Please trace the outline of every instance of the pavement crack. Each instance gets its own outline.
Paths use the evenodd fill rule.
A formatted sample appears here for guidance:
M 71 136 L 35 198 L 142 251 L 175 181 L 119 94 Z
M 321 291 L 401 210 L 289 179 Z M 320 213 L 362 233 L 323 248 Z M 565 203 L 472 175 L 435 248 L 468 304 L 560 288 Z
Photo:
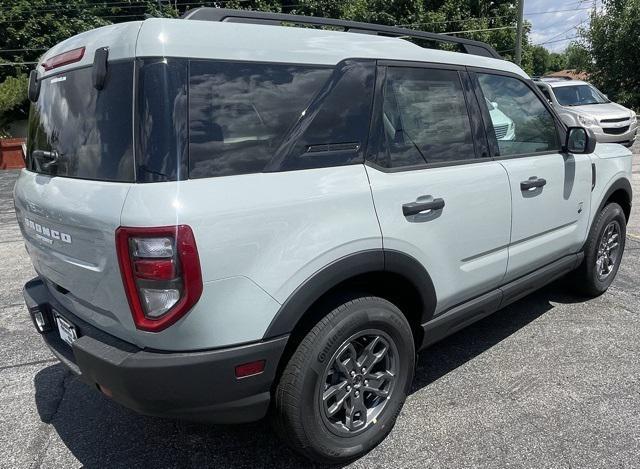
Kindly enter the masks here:
M 38 360 L 11 365 L 4 366 L 0 367 L 0 371 L 15 368 L 40 364 L 57 362 L 59 360 L 55 359 L 41 359 L 43 360 Z
M 67 370 L 65 370 L 62 379 L 62 391 L 58 397 L 53 405 L 52 404 L 53 409 L 50 415 L 49 421 L 46 423 L 52 423 L 55 419 L 59 411 L 65 395 L 67 390 L 67 384 L 68 380 L 72 378 L 71 373 Z

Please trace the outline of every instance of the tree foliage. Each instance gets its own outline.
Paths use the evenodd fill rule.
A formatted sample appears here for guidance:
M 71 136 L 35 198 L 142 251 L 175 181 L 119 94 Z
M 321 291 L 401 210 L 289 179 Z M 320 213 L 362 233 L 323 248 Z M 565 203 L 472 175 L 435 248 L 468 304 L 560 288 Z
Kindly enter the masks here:
M 565 52 L 566 64 L 566 68 L 578 71 L 580 72 L 589 70 L 591 63 L 591 56 L 589 51 L 582 43 L 577 42 L 570 43 Z
M 566 65 L 566 57 L 564 54 L 549 52 L 547 49 L 540 45 L 530 46 L 531 56 L 531 68 L 529 71 L 532 76 L 543 76 L 548 73 L 558 71 L 564 69 Z
M 640 63 L 640 49 L 637 43 L 640 36 L 640 0 L 603 0 L 603 8 L 599 11 L 594 11 L 591 16 L 590 27 L 583 32 L 592 61 L 588 67 L 591 78 L 595 84 L 616 101 L 633 108 L 640 109 L 640 75 L 637 68 Z

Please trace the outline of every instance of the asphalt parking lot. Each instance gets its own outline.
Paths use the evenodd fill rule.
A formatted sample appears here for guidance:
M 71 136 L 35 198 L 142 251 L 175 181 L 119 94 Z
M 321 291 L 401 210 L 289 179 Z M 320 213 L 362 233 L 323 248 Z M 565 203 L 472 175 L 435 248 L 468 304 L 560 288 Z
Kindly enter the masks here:
M 373 467 L 640 467 L 640 144 L 634 148 L 634 207 L 623 264 L 609 292 L 591 301 L 568 294 L 564 283 L 555 283 L 434 346 L 421 353 L 413 390 L 390 437 L 371 453 L 351 465 L 358 468 Z M 50 354 L 35 331 L 22 302 L 21 287 L 33 275 L 16 223 L 11 194 L 17 172 L 0 171 L 0 406 L 0 468 L 81 467 L 94 468 L 139 467 L 309 467 L 308 463 L 295 456 L 277 440 L 267 423 L 236 426 L 210 426 L 139 416 L 121 407 L 75 379 Z

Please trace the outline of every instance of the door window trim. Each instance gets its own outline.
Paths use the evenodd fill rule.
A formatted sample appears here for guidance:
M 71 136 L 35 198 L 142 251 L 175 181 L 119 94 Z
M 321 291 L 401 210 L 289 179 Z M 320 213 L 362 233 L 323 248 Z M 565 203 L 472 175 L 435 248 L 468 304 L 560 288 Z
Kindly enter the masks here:
M 480 106 L 481 110 L 481 116 L 484 122 L 485 132 L 489 145 L 491 160 L 497 161 L 534 156 L 552 154 L 566 154 L 562 143 L 566 134 L 567 128 L 556 112 L 534 82 L 515 73 L 501 70 L 490 69 L 479 67 L 466 67 L 476 95 L 478 103 L 483 102 L 485 98 L 479 83 L 477 73 L 503 76 L 516 79 L 527 86 L 538 98 L 543 106 L 547 109 L 554 121 L 558 138 L 559 147 L 555 150 L 549 150 L 516 154 L 504 156 L 499 155 L 498 143 L 489 114 L 487 107 Z
M 392 173 L 470 164 L 484 163 L 491 160 L 484 123 L 481 119 L 481 109 L 472 88 L 472 84 L 465 67 L 461 65 L 384 59 L 385 60 L 377 60 L 375 87 L 367 150 L 365 154 L 365 165 L 385 173 Z M 413 68 L 447 70 L 457 72 L 460 81 L 470 126 L 470 130 L 473 142 L 474 154 L 472 158 L 452 161 L 428 163 L 390 168 L 379 165 L 376 161 L 381 144 L 381 120 L 383 100 L 382 95 L 383 89 L 386 82 L 386 70 L 393 68 Z

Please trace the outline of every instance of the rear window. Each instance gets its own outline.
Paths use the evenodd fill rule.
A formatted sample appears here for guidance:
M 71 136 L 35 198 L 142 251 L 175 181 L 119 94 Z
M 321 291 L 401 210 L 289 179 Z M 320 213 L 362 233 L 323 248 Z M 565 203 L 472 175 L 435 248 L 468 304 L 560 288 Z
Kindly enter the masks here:
M 189 80 L 189 153 L 191 178 L 232 175 L 261 172 L 274 155 L 285 134 L 299 119 L 311 100 L 331 74 L 333 68 L 282 64 L 237 63 L 210 61 L 191 61 Z
M 93 86 L 92 66 L 65 72 L 43 79 L 38 100 L 31 105 L 29 120 L 29 135 L 27 149 L 27 169 L 41 173 L 85 179 L 125 182 L 134 182 L 133 133 L 132 125 L 133 61 L 109 63 L 109 72 L 103 89 L 99 91 Z M 57 159 L 56 164 L 50 164 L 52 159 Z

